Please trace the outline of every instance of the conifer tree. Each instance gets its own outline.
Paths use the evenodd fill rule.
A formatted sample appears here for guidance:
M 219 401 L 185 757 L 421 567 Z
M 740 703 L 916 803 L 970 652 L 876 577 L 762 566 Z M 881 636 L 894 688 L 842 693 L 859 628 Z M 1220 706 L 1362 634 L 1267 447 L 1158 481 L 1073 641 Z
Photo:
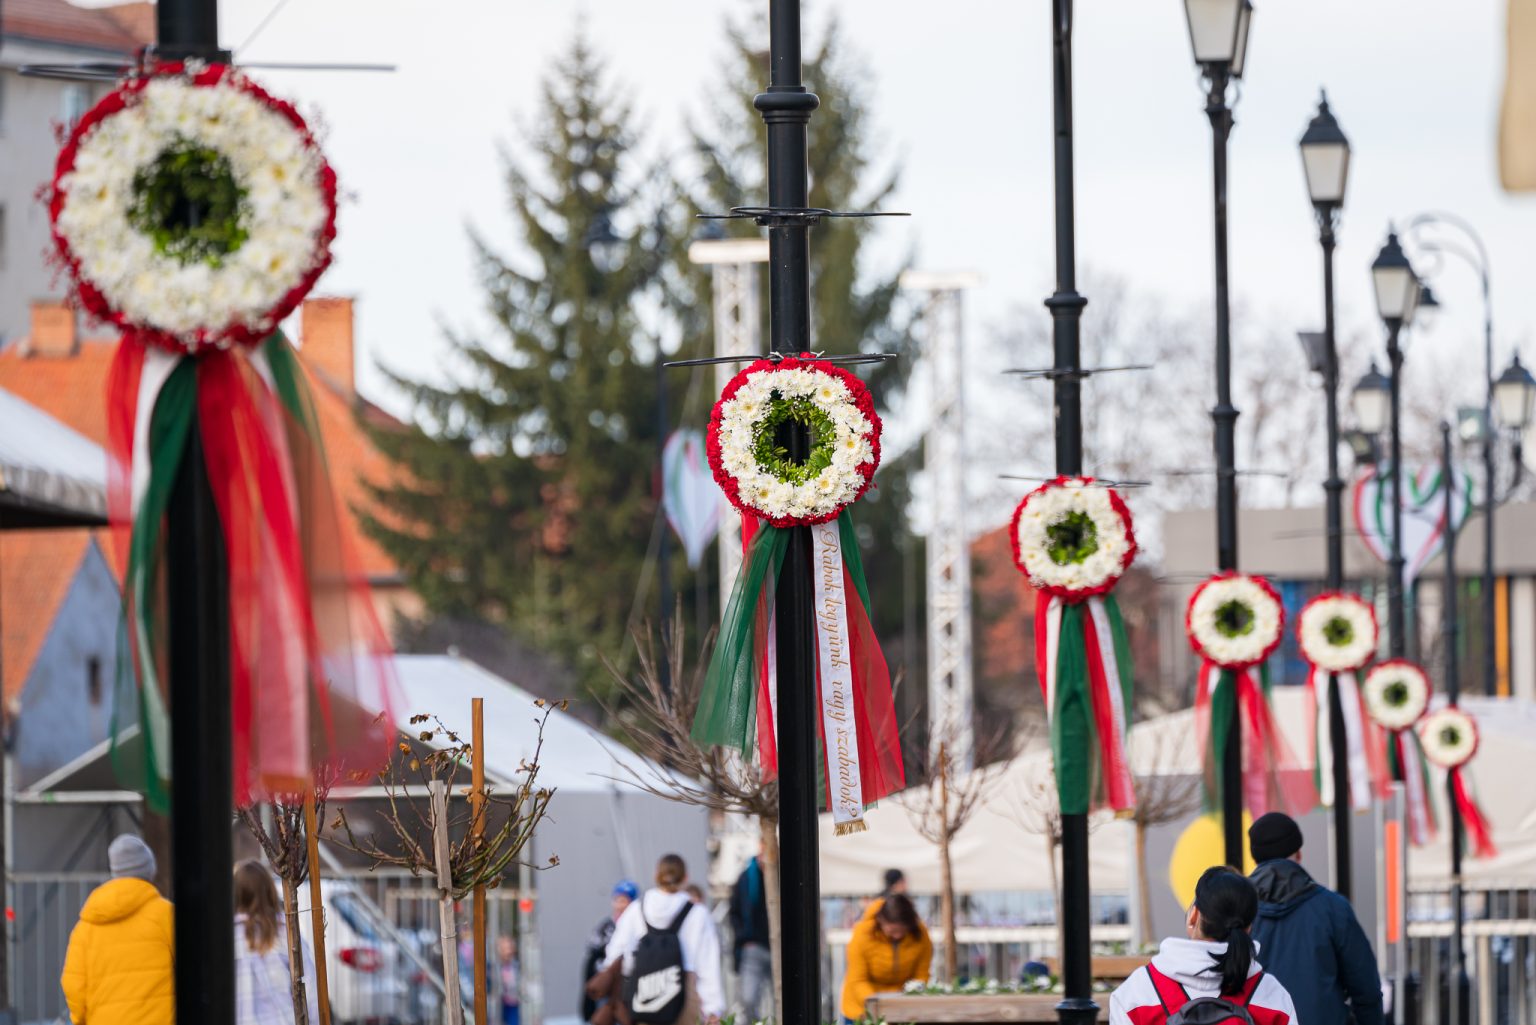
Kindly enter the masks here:
M 373 429 L 372 438 L 404 471 L 401 485 L 374 489 L 381 511 L 364 525 L 396 560 L 432 616 L 487 620 L 568 663 L 589 687 L 607 679 L 599 659 L 623 649 L 656 511 L 652 470 L 655 457 L 654 339 L 647 338 L 636 308 L 660 274 L 663 231 L 642 211 L 644 182 L 626 105 L 615 99 L 585 38 L 579 35 L 545 81 L 538 124 L 528 137 L 529 161 L 506 158 L 506 182 L 517 238 L 513 256 L 472 228 L 470 235 L 494 328 L 486 338 L 449 334 L 448 385 L 393 377 L 413 403 L 413 421 L 403 430 Z

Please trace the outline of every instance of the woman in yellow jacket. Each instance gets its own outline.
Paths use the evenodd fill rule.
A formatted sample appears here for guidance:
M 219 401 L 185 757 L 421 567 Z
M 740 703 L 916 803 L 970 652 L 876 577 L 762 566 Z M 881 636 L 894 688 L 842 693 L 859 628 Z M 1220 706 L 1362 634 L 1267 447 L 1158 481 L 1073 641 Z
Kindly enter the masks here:
M 84 904 L 79 922 L 71 934 L 61 980 L 74 1025 L 170 1025 L 175 1021 L 173 909 L 151 882 L 155 874 L 155 858 L 140 838 L 123 834 L 109 845 L 109 861 L 113 878 L 92 892 Z
M 933 953 L 932 943 L 910 900 L 904 895 L 894 894 L 871 904 L 853 931 L 846 952 L 847 964 L 841 999 L 841 1014 L 845 1024 L 866 1019 L 866 1000 L 878 992 L 900 992 L 908 981 L 928 981 Z

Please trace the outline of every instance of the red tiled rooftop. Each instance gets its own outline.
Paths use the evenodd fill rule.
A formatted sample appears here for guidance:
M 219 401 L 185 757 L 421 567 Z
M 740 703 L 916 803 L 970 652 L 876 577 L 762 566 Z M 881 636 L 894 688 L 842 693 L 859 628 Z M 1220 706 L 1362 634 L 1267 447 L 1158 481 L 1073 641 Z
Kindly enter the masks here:
M 100 444 L 106 445 L 105 388 L 117 342 L 90 338 L 80 342 L 72 355 L 28 354 L 26 339 L 0 350 L 0 387 L 31 403 Z M 311 373 L 310 381 L 333 483 L 341 503 L 346 506 L 353 525 L 354 548 L 364 573 L 373 580 L 397 578 L 399 567 L 372 539 L 361 532 L 354 509 L 370 505 L 364 482 L 387 483 L 395 472 L 391 463 L 369 441 L 354 414 L 354 398 Z M 381 414 L 369 407 L 369 420 Z
M 18 697 L 85 554 L 92 533 L 82 530 L 37 530 L 0 532 L 0 680 L 6 700 Z
M 130 3 L 104 8 L 83 8 L 63 0 L 3 0 L 3 32 L 7 36 L 108 51 L 128 56 L 141 46 L 153 43 L 155 36 L 154 4 L 149 3 Z

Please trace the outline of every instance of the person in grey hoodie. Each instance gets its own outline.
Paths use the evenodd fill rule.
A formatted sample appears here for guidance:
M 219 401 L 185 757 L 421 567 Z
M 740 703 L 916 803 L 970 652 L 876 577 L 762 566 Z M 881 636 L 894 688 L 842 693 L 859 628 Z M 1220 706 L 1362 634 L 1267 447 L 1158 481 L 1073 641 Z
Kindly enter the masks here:
M 1384 1025 L 1380 975 L 1371 946 L 1348 900 L 1314 881 L 1300 863 L 1303 834 L 1295 821 L 1281 812 L 1269 812 L 1253 822 L 1249 829 L 1250 849 L 1257 866 L 1250 877 L 1261 899 L 1251 935 L 1264 949 L 1266 968 L 1289 989 L 1295 1004 L 1297 1021 L 1305 1025 Z

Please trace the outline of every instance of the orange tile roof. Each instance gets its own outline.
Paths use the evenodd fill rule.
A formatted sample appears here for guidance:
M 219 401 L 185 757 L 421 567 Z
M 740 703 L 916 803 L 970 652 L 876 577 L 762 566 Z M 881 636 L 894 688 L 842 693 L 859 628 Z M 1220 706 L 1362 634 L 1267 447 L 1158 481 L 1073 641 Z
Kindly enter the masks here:
M 108 340 L 83 340 L 74 355 L 27 355 L 25 340 L 0 350 L 0 387 L 31 403 L 100 444 L 106 445 L 105 388 L 116 343 Z M 347 507 L 352 520 L 356 553 L 365 574 L 374 581 L 398 579 L 399 567 L 372 539 L 362 533 L 353 510 L 370 505 L 364 482 L 387 483 L 396 472 L 392 463 L 372 445 L 357 421 L 353 403 L 358 400 L 311 373 L 310 379 L 322 436 L 338 497 Z M 368 405 L 365 412 L 373 421 L 383 413 Z
M 8 701 L 20 694 L 86 552 L 92 533 L 82 530 L 37 530 L 0 532 L 0 684 Z
M 108 51 L 129 57 L 138 47 L 153 43 L 155 26 L 153 5 L 148 3 L 130 3 L 107 8 L 83 8 L 63 0 L 4 0 L 3 32 L 7 36 Z

